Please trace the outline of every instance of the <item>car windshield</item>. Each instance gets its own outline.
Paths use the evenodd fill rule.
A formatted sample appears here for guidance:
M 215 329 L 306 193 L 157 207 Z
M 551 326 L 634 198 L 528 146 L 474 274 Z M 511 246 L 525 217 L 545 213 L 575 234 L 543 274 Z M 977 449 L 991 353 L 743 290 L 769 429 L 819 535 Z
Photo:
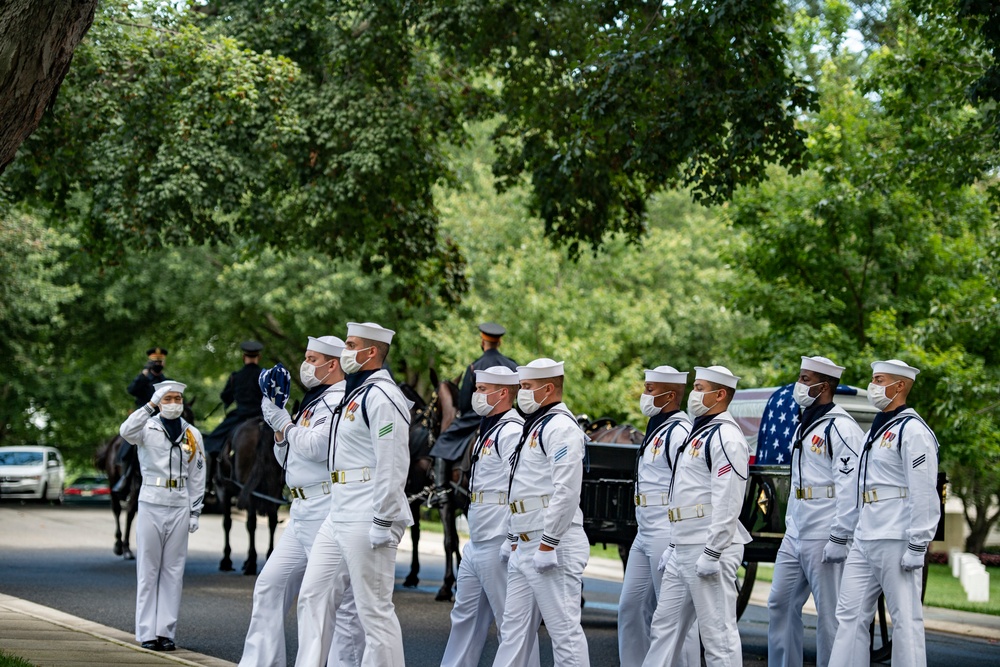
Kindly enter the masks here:
M 5 452 L 0 452 L 0 466 L 23 466 L 40 464 L 44 458 L 42 452 L 18 451 L 7 451 Z

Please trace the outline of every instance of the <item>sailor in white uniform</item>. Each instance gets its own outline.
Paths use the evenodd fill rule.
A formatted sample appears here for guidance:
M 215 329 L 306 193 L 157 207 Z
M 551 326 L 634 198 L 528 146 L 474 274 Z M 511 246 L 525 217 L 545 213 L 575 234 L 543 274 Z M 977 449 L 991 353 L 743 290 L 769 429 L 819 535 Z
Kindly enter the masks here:
M 736 617 L 736 572 L 742 560 L 744 545 L 752 540 L 739 520 L 749 472 L 749 448 L 740 428 L 728 411 L 739 378 L 723 366 L 695 367 L 694 391 L 689 395 L 688 410 L 695 418 L 691 432 L 674 457 L 668 514 L 672 527 L 672 546 L 664 553 L 665 567 L 660 593 L 651 628 L 651 644 L 643 664 L 649 667 L 680 665 L 683 642 L 692 624 L 697 618 L 707 666 L 734 667 L 742 665 L 742 652 Z
M 309 337 L 304 360 L 300 367 L 300 380 L 307 392 L 294 418 L 265 394 L 261 404 L 265 419 L 275 434 L 274 455 L 283 468 L 292 499 L 289 521 L 256 581 L 253 597 L 253 610 L 239 667 L 286 667 L 284 620 L 295 602 L 306 567 L 308 555 L 320 526 L 329 514 L 332 486 L 327 465 L 333 412 L 343 398 L 345 383 L 339 360 L 345 344 L 335 336 L 318 337 Z M 328 665 L 360 665 L 364 649 L 364 635 L 351 598 L 351 604 L 342 605 L 337 614 L 337 624 Z M 331 650 L 328 646 L 323 649 L 325 654 Z
M 329 463 L 331 469 L 332 501 L 329 515 L 320 528 L 309 558 L 300 593 L 298 608 L 299 636 L 297 667 L 319 667 L 326 661 L 322 649 L 332 631 L 328 613 L 341 607 L 348 582 L 353 590 L 366 641 L 362 666 L 404 666 L 401 629 L 392 603 L 397 545 L 406 527 L 413 524 L 404 489 L 409 463 L 408 435 L 411 406 L 383 367 L 394 332 L 373 323 L 349 323 L 340 366 L 346 374 L 345 397 L 335 411 Z
M 681 409 L 688 373 L 678 371 L 670 366 L 661 366 L 645 372 L 644 392 L 640 398 L 640 409 L 649 419 L 644 438 L 637 453 L 635 477 L 636 490 L 635 499 L 638 534 L 630 550 L 619 603 L 618 624 L 619 655 L 622 667 L 640 667 L 650 646 L 650 627 L 660 589 L 662 569 L 657 566 L 670 543 L 670 523 L 667 517 L 672 460 L 691 430 L 691 420 Z M 680 663 L 685 667 L 700 667 L 700 644 L 695 623 L 685 644 L 685 659 Z
M 868 400 L 880 411 L 865 438 L 859 462 L 858 486 L 855 494 L 857 523 L 853 544 L 845 562 L 836 614 L 838 627 L 829 665 L 839 667 L 852 667 L 869 664 L 869 630 L 879 593 L 884 592 L 888 614 L 892 620 L 892 665 L 926 666 L 925 636 L 921 602 L 922 574 L 927 548 L 934 536 L 940 517 L 940 499 L 937 492 L 938 444 L 935 434 L 917 413 L 905 403 L 919 370 L 898 360 L 872 362 L 873 376 L 868 388 Z
M 496 366 L 483 370 L 475 370 L 474 391 L 471 398 L 472 409 L 482 418 L 472 450 L 470 481 L 470 504 L 468 515 L 470 538 L 465 547 L 458 574 L 455 604 L 451 613 L 451 631 L 441 663 L 442 667 L 476 667 L 479 663 L 490 627 L 496 619 L 498 627 L 503 616 L 507 587 L 507 562 L 500 558 L 500 548 L 507 540 L 510 512 L 507 496 L 510 473 L 510 458 L 521 436 L 524 420 L 512 406 L 519 382 L 517 372 L 503 366 Z M 537 640 L 527 665 L 539 665 Z
M 768 604 L 768 664 L 780 667 L 800 667 L 803 663 L 803 628 L 802 609 L 811 592 L 817 609 L 817 666 L 828 666 L 836 630 L 836 609 L 843 566 L 853 534 L 851 519 L 855 506 L 857 466 L 864 432 L 843 408 L 834 405 L 833 398 L 844 369 L 826 357 L 805 357 L 801 359 L 800 374 L 792 396 L 802 410 L 794 437 L 791 462 L 791 490 L 786 512 L 786 532 L 777 554 Z
M 520 383 L 518 405 L 526 416 L 524 427 L 511 459 L 512 473 L 508 491 L 511 513 L 508 538 L 503 544 L 504 555 L 509 551 L 507 597 L 500 630 L 501 642 L 493 664 L 497 667 L 526 664 L 535 644 L 541 615 L 552 641 L 555 666 L 589 666 L 588 644 L 580 623 L 583 571 L 589 558 L 589 542 L 583 530 L 583 517 L 579 507 L 586 439 L 575 418 L 563 402 L 564 363 L 542 358 L 518 368 Z
M 198 529 L 205 486 L 205 461 L 202 434 L 182 417 L 184 384 L 173 380 L 154 384 L 155 391 L 149 403 L 135 410 L 120 427 L 120 436 L 136 446 L 142 480 L 136 522 L 137 554 L 136 638 L 146 650 L 175 651 L 175 633 L 181 598 L 189 535 Z

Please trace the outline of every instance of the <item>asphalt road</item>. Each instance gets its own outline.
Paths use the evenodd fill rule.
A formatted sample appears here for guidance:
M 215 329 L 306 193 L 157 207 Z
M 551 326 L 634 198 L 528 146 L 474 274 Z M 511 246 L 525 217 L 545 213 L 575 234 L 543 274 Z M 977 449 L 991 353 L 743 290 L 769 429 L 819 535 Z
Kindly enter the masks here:
M 1 503 L 0 508 L 0 591 L 128 632 L 134 629 L 135 564 L 112 555 L 114 526 L 109 508 L 56 507 Z M 182 647 L 235 662 L 239 660 L 250 615 L 254 577 L 217 571 L 222 547 L 221 516 L 203 516 L 201 530 L 191 536 L 177 640 Z M 440 558 L 422 554 L 421 586 L 416 589 L 397 588 L 394 598 L 403 633 L 408 666 L 438 665 L 448 636 L 450 604 L 434 601 L 444 569 Z M 585 580 L 586 605 L 583 618 L 592 665 L 617 666 L 617 605 L 620 583 L 598 579 Z M 975 667 L 1000 665 L 1000 646 L 986 642 L 928 633 L 928 665 Z M 750 606 L 739 626 L 744 648 L 744 665 L 766 665 L 766 609 Z M 247 533 L 241 524 L 233 529 L 233 560 L 237 568 L 242 564 L 247 546 Z M 286 638 L 291 656 L 296 645 L 294 611 L 286 622 Z M 409 570 L 409 554 L 401 552 L 396 581 L 401 582 Z M 542 665 L 551 665 L 551 649 L 543 628 Z M 491 638 L 480 665 L 490 665 L 496 647 L 495 638 Z M 813 657 L 814 636 L 807 631 L 807 665 Z M 257 542 L 266 549 L 266 528 L 258 525 Z M 439 540 L 440 535 L 424 532 L 424 539 Z

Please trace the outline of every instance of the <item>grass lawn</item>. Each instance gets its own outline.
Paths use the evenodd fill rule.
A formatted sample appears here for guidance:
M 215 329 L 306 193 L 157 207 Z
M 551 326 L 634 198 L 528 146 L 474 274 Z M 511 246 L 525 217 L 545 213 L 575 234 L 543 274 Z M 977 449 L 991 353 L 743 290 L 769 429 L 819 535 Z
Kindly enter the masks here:
M 959 580 L 951 575 L 950 569 L 947 565 L 931 564 L 929 568 L 927 585 L 924 600 L 924 605 L 995 615 L 1000 615 L 1000 568 L 996 567 L 986 568 L 990 575 L 990 602 L 978 603 L 969 602 Z M 756 580 L 771 582 L 773 573 L 773 564 L 759 563 Z
M 0 649 L 0 667 L 34 667 L 33 664 L 21 658 L 12 655 Z

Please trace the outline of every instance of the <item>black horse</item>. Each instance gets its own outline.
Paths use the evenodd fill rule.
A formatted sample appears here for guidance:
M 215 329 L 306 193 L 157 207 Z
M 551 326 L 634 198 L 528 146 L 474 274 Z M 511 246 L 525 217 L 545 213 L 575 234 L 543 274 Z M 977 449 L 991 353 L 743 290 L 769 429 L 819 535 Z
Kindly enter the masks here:
M 268 557 L 273 552 L 278 518 L 278 508 L 283 502 L 284 473 L 273 452 L 274 432 L 262 419 L 250 419 L 237 427 L 226 441 L 215 465 L 215 491 L 223 517 L 224 539 L 224 555 L 219 567 L 220 571 L 233 571 L 229 534 L 232 526 L 232 499 L 236 498 L 237 507 L 247 512 L 246 525 L 249 537 L 248 556 L 242 567 L 243 575 L 257 575 L 257 553 L 255 543 L 255 535 L 257 515 L 268 516 L 269 536 Z

